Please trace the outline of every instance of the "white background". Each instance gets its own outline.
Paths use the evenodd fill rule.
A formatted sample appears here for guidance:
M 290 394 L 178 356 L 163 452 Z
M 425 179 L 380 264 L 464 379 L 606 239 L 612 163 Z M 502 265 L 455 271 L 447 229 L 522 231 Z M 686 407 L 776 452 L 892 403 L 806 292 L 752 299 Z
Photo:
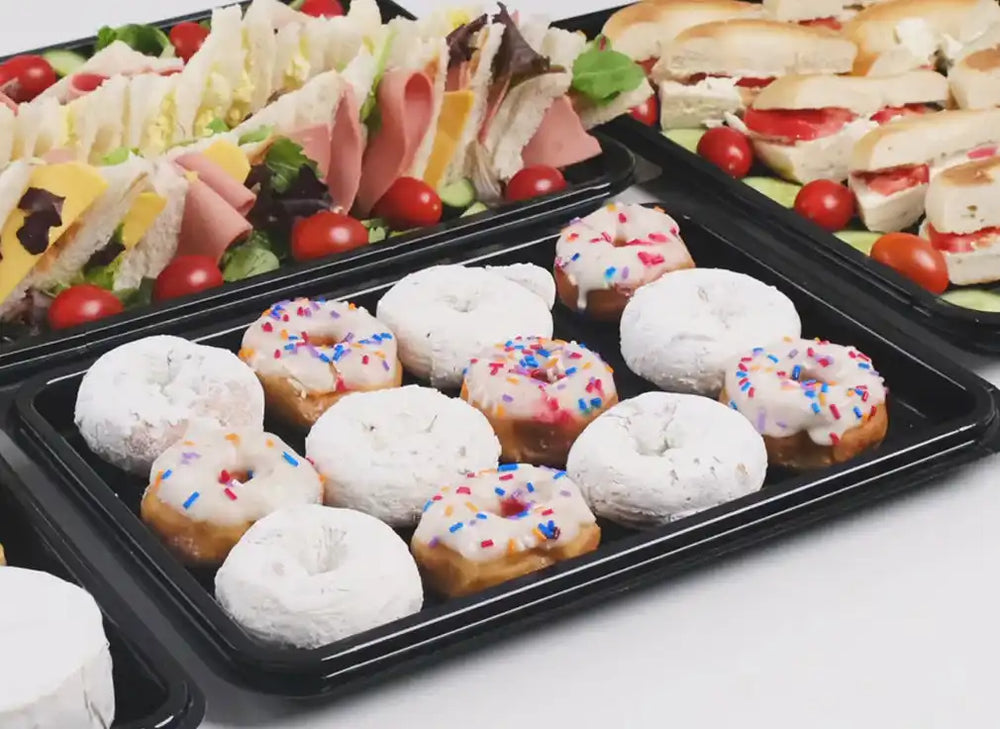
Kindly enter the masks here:
M 1000 490 L 996 487 L 997 459 L 989 459 L 921 491 L 689 575 L 522 634 L 337 703 L 306 706 L 256 697 L 216 679 L 175 639 L 144 595 L 134 595 L 135 605 L 186 663 L 209 698 L 208 727 L 398 727 L 434 729 L 470 725 L 480 729 L 590 727 L 710 729 L 954 729 L 1000 727 L 1000 626 Z M 10 52 L 92 34 L 100 24 L 149 20 L 210 7 L 211 1 L 34 0 L 16 4 L 8 0 L 0 33 L 0 52 Z M 601 8 L 600 0 L 577 0 L 527 6 L 557 17 Z M 947 351 L 1000 384 L 1000 365 Z M 405 0 L 414 13 L 431 5 L 427 0 Z

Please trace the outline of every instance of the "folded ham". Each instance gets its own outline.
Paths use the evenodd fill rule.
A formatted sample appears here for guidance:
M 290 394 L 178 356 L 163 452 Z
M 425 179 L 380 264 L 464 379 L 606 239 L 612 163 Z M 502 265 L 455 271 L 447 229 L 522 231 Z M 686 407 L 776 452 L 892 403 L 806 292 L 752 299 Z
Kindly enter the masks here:
M 586 131 L 568 96 L 561 96 L 549 107 L 540 126 L 522 152 L 522 160 L 525 166 L 545 165 L 560 168 L 572 165 L 600 155 L 602 151 L 598 140 Z
M 245 217 L 210 186 L 199 178 L 191 181 L 185 199 L 185 206 L 176 255 L 203 255 L 211 258 L 218 263 L 227 249 L 234 243 L 250 234 L 252 227 Z
M 360 111 L 354 94 L 349 91 L 345 91 L 335 115 L 330 143 L 330 163 L 327 179 L 327 184 L 333 203 L 346 211 L 350 211 L 358 194 L 361 179 L 365 142 L 360 122 Z
M 229 205 L 242 216 L 247 215 L 256 201 L 256 195 L 241 183 L 236 180 L 220 166 L 202 154 L 198 153 L 190 153 L 179 157 L 174 161 L 185 170 L 196 173 L 199 179 L 209 187 Z

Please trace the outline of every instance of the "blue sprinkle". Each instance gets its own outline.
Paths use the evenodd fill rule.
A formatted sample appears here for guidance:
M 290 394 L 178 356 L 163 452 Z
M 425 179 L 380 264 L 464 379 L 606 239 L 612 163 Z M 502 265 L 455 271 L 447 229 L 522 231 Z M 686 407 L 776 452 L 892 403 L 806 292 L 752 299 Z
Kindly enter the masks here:
M 743 384 L 740 387 L 741 391 L 747 391 L 751 386 L 751 384 L 749 380 L 744 380 Z
M 538 354 L 544 357 L 549 357 L 550 355 L 550 350 L 540 348 L 536 350 Z
M 804 393 L 806 397 L 811 398 L 815 398 L 817 393 L 813 390 L 806 390 Z
M 565 375 L 567 376 L 571 376 L 577 372 L 577 368 L 575 367 L 571 367 L 567 369 L 566 368 Z
M 183 507 L 185 510 L 190 508 L 193 504 L 200 496 L 200 492 L 194 491 L 183 504 Z
M 863 416 L 861 409 L 859 407 L 855 406 L 853 410 L 855 414 L 858 419 L 861 419 Z
M 464 522 L 456 522 L 456 523 L 449 527 L 449 532 L 453 533 L 456 532 L 464 526 Z
M 779 363 L 779 358 L 772 354 L 771 354 L 767 356 L 768 359 L 775 363 Z
M 764 352 L 766 350 L 762 347 L 755 347 L 752 351 L 753 354 L 760 354 Z
M 379 335 L 380 336 L 382 340 L 388 341 L 393 339 L 394 338 L 392 334 L 388 332 L 384 332 Z
M 863 362 L 859 363 L 858 362 L 858 367 L 862 369 L 871 369 L 871 367 L 868 363 Z
M 578 401 L 578 409 L 583 412 L 587 412 L 588 408 L 587 407 L 586 401 L 582 398 L 581 397 Z
M 553 479 L 556 480 L 566 476 L 566 471 L 558 471 L 554 474 Z
M 169 478 L 172 474 L 172 469 L 168 469 L 162 474 L 161 479 L 161 480 L 165 480 Z
M 284 350 L 289 351 L 295 351 L 297 348 L 295 344 L 289 344 L 284 346 Z
M 792 379 L 798 381 L 801 375 L 801 365 L 795 365 L 792 371 Z
M 829 387 L 827 383 L 823 383 L 822 387 L 821 389 L 823 393 L 827 393 L 829 389 Z
M 288 338 L 289 341 L 295 341 L 299 339 L 300 338 L 296 335 L 289 335 Z
M 423 512 L 425 512 L 430 509 L 433 503 L 433 501 L 432 500 L 428 500 L 425 504 L 423 508 Z
M 616 267 L 613 266 L 606 269 L 604 273 L 605 278 L 609 279 L 613 277 L 616 271 Z
M 495 492 L 498 496 L 504 496 L 506 492 L 501 488 L 499 487 L 494 488 Z
M 254 476 L 254 471 L 252 470 L 248 470 L 247 473 L 247 479 L 249 480 L 253 478 Z
M 535 488 L 533 484 L 529 481 L 526 485 L 527 490 L 529 493 L 534 492 Z
M 487 519 L 487 515 L 481 512 L 476 513 L 476 518 L 481 520 L 485 520 Z
M 285 461 L 292 465 L 297 467 L 299 464 L 298 460 L 297 460 L 288 453 L 283 451 L 282 455 Z
M 572 255 L 570 259 L 571 261 L 575 261 L 579 259 L 581 255 L 578 251 Z
M 818 403 L 814 402 L 813 402 L 811 407 L 814 413 L 819 414 L 821 410 L 821 409 Z
M 734 400 L 730 400 L 729 405 L 733 410 L 738 410 L 738 406 Z
M 594 408 L 599 408 L 602 404 L 602 399 L 600 398 L 594 398 L 590 401 L 590 405 Z
M 514 471 L 518 469 L 519 465 L 515 463 L 511 464 L 502 464 L 498 466 L 497 470 L 500 472 Z

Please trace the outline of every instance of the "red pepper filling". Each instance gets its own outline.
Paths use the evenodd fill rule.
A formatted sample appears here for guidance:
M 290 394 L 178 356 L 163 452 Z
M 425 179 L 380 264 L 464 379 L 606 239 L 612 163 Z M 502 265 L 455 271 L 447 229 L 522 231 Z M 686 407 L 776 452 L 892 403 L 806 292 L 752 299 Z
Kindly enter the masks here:
M 884 196 L 889 196 L 929 182 L 929 167 L 926 163 L 918 165 L 908 165 L 872 172 L 857 172 L 853 175 L 861 180 L 873 191 Z
M 956 234 L 940 232 L 928 223 L 927 227 L 928 239 L 939 250 L 951 253 L 964 253 L 971 252 L 977 249 L 995 244 L 1000 237 L 1000 227 L 991 227 L 967 234 Z

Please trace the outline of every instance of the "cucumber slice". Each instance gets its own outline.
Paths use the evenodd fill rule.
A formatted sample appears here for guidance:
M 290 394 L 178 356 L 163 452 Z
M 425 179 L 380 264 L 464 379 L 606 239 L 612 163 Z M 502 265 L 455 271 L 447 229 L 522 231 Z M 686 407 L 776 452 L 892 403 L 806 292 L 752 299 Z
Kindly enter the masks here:
M 471 205 L 476 201 L 475 188 L 469 180 L 465 179 L 461 179 L 445 185 L 441 187 L 437 191 L 444 205 L 450 208 L 457 209 L 465 209 Z
M 857 250 L 867 255 L 870 255 L 871 250 L 875 243 L 883 234 L 864 231 L 845 230 L 835 233 L 838 238 Z
M 87 58 L 79 53 L 73 51 L 60 49 L 54 49 L 44 53 L 43 58 L 48 62 L 59 77 L 64 77 L 69 76 L 77 72 L 86 62 Z
M 662 135 L 693 153 L 696 153 L 698 144 L 706 129 L 679 128 L 680 129 L 663 130 Z
M 746 177 L 743 182 L 774 201 L 787 208 L 792 208 L 801 186 L 795 183 L 771 177 Z
M 459 217 L 468 217 L 488 210 L 489 208 L 484 203 L 476 201 L 470 205 L 467 209 L 463 211 Z
M 967 288 L 945 292 L 940 298 L 947 302 L 964 308 L 987 312 L 1000 312 L 1000 294 L 993 291 L 973 288 Z

